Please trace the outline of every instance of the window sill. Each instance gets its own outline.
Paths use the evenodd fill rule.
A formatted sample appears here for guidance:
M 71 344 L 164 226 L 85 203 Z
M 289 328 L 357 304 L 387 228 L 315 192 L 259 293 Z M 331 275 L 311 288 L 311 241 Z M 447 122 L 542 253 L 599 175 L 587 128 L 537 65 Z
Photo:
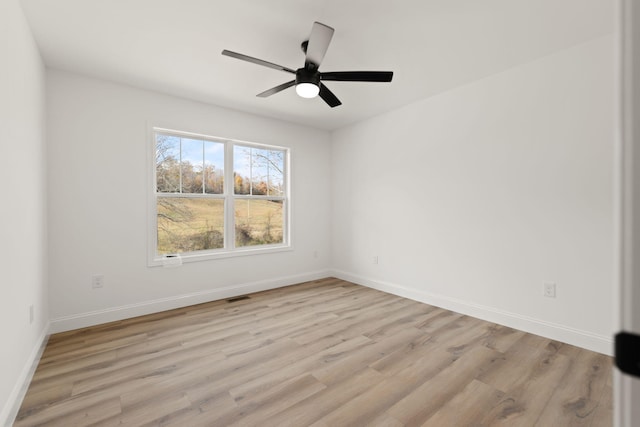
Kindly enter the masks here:
M 263 245 L 259 247 L 251 247 L 239 249 L 235 249 L 232 251 L 219 250 L 199 253 L 192 253 L 180 254 L 178 263 L 174 262 L 166 263 L 166 260 L 172 260 L 172 258 L 168 258 L 156 256 L 148 260 L 148 267 L 178 267 L 184 263 L 188 263 L 247 256 L 251 256 L 291 251 L 293 251 L 292 245 Z

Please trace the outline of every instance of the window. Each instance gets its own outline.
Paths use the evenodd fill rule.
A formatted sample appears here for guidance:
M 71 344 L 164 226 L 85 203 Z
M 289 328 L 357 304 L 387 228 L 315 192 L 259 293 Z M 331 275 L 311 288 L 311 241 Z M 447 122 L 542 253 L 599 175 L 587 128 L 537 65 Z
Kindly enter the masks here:
M 181 254 L 184 260 L 204 259 L 269 250 L 280 250 L 288 247 L 288 197 L 287 182 L 288 152 L 286 148 L 234 141 L 155 128 L 153 134 L 154 163 L 153 168 L 153 216 L 151 238 L 152 251 L 150 265 L 158 265 L 167 254 Z
M 283 212 L 285 197 L 284 179 L 285 151 L 279 150 L 238 145 L 234 145 L 233 156 L 233 172 L 235 243 L 237 247 L 267 244 L 282 244 L 284 240 L 283 225 Z

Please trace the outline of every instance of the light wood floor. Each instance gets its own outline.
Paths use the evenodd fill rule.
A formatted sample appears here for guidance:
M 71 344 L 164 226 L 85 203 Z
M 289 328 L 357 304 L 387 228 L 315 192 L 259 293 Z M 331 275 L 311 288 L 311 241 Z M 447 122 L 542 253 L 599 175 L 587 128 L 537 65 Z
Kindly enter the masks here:
M 270 426 L 533 426 L 550 427 L 585 426 L 604 427 L 612 425 L 612 358 L 332 278 L 250 295 L 250 299 L 231 302 L 219 301 L 51 336 L 14 426 L 63 426 L 170 425 L 187 427 L 247 425 Z

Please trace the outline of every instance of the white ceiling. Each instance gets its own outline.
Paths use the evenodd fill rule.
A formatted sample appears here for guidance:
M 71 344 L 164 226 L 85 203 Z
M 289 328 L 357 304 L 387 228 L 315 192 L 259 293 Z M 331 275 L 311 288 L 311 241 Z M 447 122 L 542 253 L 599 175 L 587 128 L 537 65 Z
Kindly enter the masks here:
M 74 72 L 323 129 L 332 130 L 502 71 L 551 53 L 611 33 L 613 26 L 613 0 L 397 0 L 172 0 L 22 0 L 23 7 L 47 66 Z M 299 45 L 309 34 L 314 20 L 336 28 L 335 34 L 320 71 L 365 70 L 395 71 L 393 83 L 328 82 L 328 86 L 344 104 L 331 110 L 320 98 L 300 99 L 292 88 L 268 98 L 256 98 L 256 94 L 292 79 L 290 74 L 220 55 L 224 48 L 296 69 L 303 65 L 305 59 Z

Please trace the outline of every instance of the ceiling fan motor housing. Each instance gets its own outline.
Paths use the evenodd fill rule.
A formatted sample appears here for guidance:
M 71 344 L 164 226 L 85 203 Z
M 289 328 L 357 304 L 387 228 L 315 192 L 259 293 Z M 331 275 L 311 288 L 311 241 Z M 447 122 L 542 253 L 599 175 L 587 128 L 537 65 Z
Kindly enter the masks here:
M 310 70 L 306 68 L 301 68 L 296 71 L 296 78 L 295 80 L 296 84 L 306 83 L 310 83 L 315 85 L 319 87 L 320 85 L 320 73 L 316 70 Z

